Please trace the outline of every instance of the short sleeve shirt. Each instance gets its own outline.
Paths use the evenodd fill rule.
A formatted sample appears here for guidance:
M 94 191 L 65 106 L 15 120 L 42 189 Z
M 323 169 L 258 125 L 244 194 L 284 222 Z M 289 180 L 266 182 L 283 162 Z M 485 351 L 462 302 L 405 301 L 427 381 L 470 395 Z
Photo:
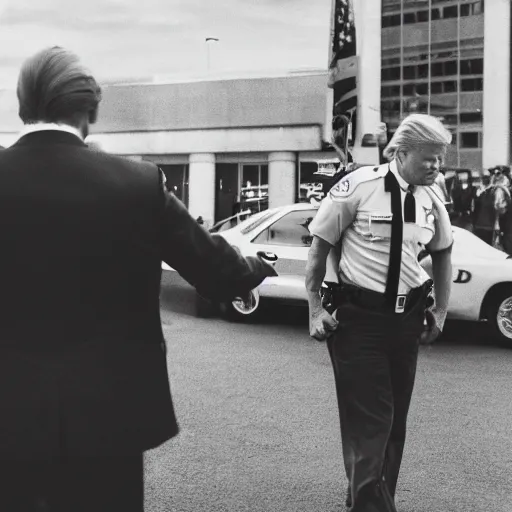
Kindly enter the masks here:
M 398 172 L 396 164 L 393 160 L 392 163 L 377 167 L 363 167 L 348 175 L 335 185 L 323 201 L 315 218 L 309 226 L 310 232 L 334 246 L 341 242 L 341 257 L 339 265 L 339 274 L 342 281 L 379 292 L 385 292 L 389 262 L 392 215 L 390 193 L 385 190 L 384 179 L 387 172 L 393 172 L 400 184 L 403 205 L 408 185 Z M 452 243 L 452 232 L 450 220 L 443 201 L 431 187 L 416 186 L 413 192 L 416 204 L 416 223 L 404 222 L 401 272 L 398 293 L 402 294 L 422 285 L 429 277 L 418 262 L 418 256 L 421 250 L 425 248 L 432 252 L 440 251 L 449 247 Z

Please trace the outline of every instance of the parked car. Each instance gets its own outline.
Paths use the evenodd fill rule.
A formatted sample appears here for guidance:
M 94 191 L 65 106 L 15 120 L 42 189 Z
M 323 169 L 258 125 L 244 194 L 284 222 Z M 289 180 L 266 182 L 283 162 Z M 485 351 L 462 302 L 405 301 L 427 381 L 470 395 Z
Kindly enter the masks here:
M 238 248 L 244 256 L 266 255 L 271 258 L 275 257 L 275 267 L 279 276 L 267 278 L 253 293 L 248 301 L 237 300 L 232 303 L 219 305 L 223 311 L 233 318 L 249 318 L 257 313 L 263 301 L 273 300 L 308 305 L 305 287 L 305 268 L 312 237 L 307 229 L 319 207 L 305 202 L 264 211 L 250 217 L 233 228 L 220 233 L 227 241 Z M 452 255 L 453 271 L 453 281 L 448 318 L 472 321 L 487 321 L 493 334 L 512 344 L 512 259 L 506 254 L 490 246 L 466 230 L 453 226 L 454 244 Z M 421 261 L 423 267 L 431 276 L 431 259 L 427 254 Z

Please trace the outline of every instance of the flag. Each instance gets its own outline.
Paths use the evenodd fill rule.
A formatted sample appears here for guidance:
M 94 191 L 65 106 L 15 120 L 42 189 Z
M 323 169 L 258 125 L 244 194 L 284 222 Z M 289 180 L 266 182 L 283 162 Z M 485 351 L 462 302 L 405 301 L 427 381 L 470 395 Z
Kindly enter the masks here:
M 348 141 L 352 138 L 355 130 L 354 115 L 357 105 L 357 87 L 356 78 L 357 70 L 356 35 L 354 14 L 352 0 L 333 0 L 331 40 L 331 49 L 328 85 L 333 91 L 333 117 L 332 121 L 333 141 L 347 155 Z

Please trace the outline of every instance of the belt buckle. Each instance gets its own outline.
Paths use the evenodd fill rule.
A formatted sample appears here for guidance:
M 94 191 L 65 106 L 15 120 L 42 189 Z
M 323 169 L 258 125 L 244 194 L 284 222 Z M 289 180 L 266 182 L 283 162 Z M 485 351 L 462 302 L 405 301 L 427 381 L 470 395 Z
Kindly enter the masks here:
M 401 295 L 397 295 L 396 299 L 395 308 L 395 313 L 402 313 L 404 312 L 406 303 L 407 295 L 403 294 Z

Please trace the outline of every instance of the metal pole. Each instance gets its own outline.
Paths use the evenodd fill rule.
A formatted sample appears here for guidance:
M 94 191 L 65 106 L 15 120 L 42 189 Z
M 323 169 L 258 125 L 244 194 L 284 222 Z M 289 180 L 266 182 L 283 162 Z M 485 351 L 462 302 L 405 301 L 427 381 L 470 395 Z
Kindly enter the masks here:
M 210 48 L 210 44 L 213 42 L 218 42 L 219 40 L 218 38 L 212 37 L 207 37 L 205 40 L 207 47 L 207 72 L 209 75 L 211 68 L 211 63 Z
M 461 4 L 460 0 L 458 0 L 458 4 L 457 6 L 458 10 L 457 25 L 457 70 L 458 74 L 457 79 L 457 103 L 456 114 L 457 118 L 456 125 L 456 141 L 457 163 L 457 168 L 460 168 L 460 138 L 459 134 L 460 118 L 460 91 L 461 85 L 460 52 L 460 32 L 461 10 Z
M 403 73 L 404 58 L 403 39 L 403 31 L 404 27 L 403 20 L 403 8 L 404 0 L 401 0 L 400 5 L 400 106 L 400 122 L 402 121 L 403 115 L 403 104 L 405 100 L 405 96 L 403 93 L 403 78 L 404 80 Z
M 428 9 L 429 14 L 428 33 L 428 95 L 427 112 L 430 116 L 431 110 L 431 40 L 432 18 L 432 0 L 429 0 Z

